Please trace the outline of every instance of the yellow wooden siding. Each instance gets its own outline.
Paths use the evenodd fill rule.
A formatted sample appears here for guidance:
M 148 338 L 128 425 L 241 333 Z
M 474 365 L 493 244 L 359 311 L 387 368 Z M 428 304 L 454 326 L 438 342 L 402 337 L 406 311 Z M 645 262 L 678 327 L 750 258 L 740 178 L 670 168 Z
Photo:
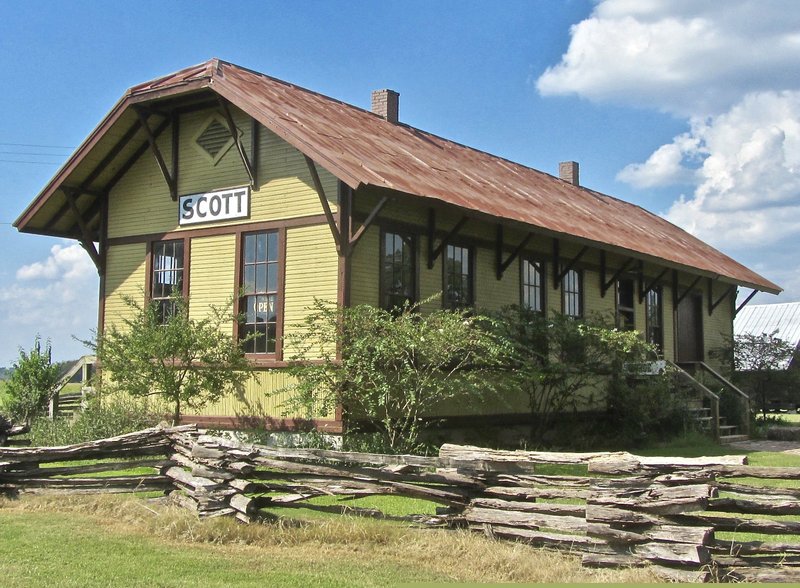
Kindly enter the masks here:
M 322 214 L 323 210 L 302 153 L 262 126 L 259 133 L 258 185 L 251 193 L 251 217 L 213 223 L 214 227 Z M 171 200 L 168 188 L 152 153 L 147 150 L 112 190 L 109 203 L 109 237 L 113 237 L 197 229 L 198 225 L 178 226 L 178 202 Z M 206 110 L 182 116 L 180 124 L 178 190 L 180 195 L 192 194 L 248 184 L 249 180 L 235 146 L 231 147 L 216 165 L 196 147 L 193 140 L 215 110 Z M 330 172 L 317 165 L 324 192 L 332 209 L 336 211 L 338 181 Z M 243 133 L 243 144 L 248 155 L 252 157 L 250 145 L 252 128 L 249 117 L 234 108 L 234 116 L 237 126 Z M 169 168 L 171 164 L 171 133 L 169 129 L 159 137 L 158 145 Z
M 292 385 L 296 381 L 284 370 L 260 370 L 252 373 L 241 392 L 228 395 L 198 410 L 187 409 L 186 415 L 253 417 L 280 420 L 284 418 L 291 419 L 295 418 L 302 419 L 334 419 L 334 414 L 326 414 L 319 410 L 313 411 L 309 414 L 303 414 L 288 412 L 287 402 L 290 394 L 286 392 L 278 392 Z
M 671 361 L 675 361 L 675 320 L 672 293 L 672 287 L 664 285 L 662 288 L 662 300 L 663 308 L 662 312 L 663 334 L 663 353 L 664 359 Z
M 288 229 L 286 240 L 285 294 L 284 309 L 284 335 L 290 335 L 302 328 L 301 324 L 308 314 L 308 308 L 313 305 L 315 298 L 335 304 L 338 298 L 338 256 L 329 226 L 325 224 L 306 227 Z M 284 344 L 284 357 L 289 360 L 297 350 L 288 339 Z
M 121 245 L 109 247 L 107 253 L 107 268 L 105 282 L 105 325 L 115 324 L 118 328 L 122 325 L 121 317 L 130 316 L 130 310 L 123 300 L 123 296 L 127 295 L 142 303 L 144 302 L 146 244 L 135 244 Z
M 380 244 L 379 239 L 380 230 L 376 227 L 371 227 L 363 235 L 353 251 L 351 259 L 350 300 L 352 306 L 365 304 L 377 306 L 379 302 L 379 276 L 380 272 L 379 261 Z M 417 261 L 422 260 L 418 254 Z
M 197 320 L 203 318 L 208 315 L 210 305 L 221 307 L 229 306 L 236 291 L 235 278 L 235 269 L 236 257 L 235 244 L 236 240 L 234 235 L 222 235 L 213 237 L 195 238 L 191 240 L 189 277 L 190 301 L 190 318 Z
M 729 343 L 732 336 L 732 316 L 733 308 L 728 297 L 716 307 L 710 317 L 708 313 L 708 295 L 706 290 L 704 294 L 703 317 L 703 327 L 706 362 L 718 367 L 730 369 L 730 365 L 725 365 L 723 359 L 713 352 L 718 352 Z M 729 285 L 722 283 L 715 283 L 712 290 L 714 302 L 718 300 L 725 292 Z
M 496 270 L 495 251 L 486 248 L 476 247 L 475 272 L 475 306 L 480 311 L 495 312 L 506 306 L 520 304 L 520 277 L 519 262 L 512 263 L 499 281 L 496 276 Z

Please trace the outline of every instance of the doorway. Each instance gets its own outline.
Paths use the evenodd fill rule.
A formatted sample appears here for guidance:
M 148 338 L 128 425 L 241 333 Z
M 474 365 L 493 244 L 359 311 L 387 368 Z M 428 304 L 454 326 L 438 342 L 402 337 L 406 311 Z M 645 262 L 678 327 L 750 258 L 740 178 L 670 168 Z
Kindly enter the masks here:
M 679 304 L 677 310 L 676 324 L 677 334 L 676 339 L 677 343 L 676 356 L 677 363 L 699 361 L 704 361 L 703 328 L 702 305 L 703 301 L 702 294 L 693 293 L 686 296 Z

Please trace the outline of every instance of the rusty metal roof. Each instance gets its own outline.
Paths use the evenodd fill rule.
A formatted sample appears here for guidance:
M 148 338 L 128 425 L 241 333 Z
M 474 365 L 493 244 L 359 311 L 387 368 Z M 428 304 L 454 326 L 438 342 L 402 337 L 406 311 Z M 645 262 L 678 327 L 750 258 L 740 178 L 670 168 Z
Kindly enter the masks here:
M 402 123 L 391 123 L 370 112 L 277 79 L 216 59 L 131 88 L 54 178 L 15 223 L 21 231 L 40 232 L 43 219 L 36 217 L 64 183 L 79 184 L 86 181 L 90 167 L 80 165 L 96 148 L 101 151 L 92 158 L 96 163 L 110 147 L 101 145 L 104 135 L 117 126 L 117 137 L 134 123 L 135 117 L 126 114 L 128 107 L 179 95 L 212 91 L 231 102 L 355 189 L 364 186 L 375 186 L 431 199 L 490 216 L 513 221 L 557 235 L 569 236 L 599 247 L 619 251 L 773 293 L 781 292 L 780 287 L 662 218 L 628 202 L 565 182 L 551 175 L 445 139 Z M 90 179 L 102 183 L 102 172 Z M 89 200 L 81 208 L 90 209 Z

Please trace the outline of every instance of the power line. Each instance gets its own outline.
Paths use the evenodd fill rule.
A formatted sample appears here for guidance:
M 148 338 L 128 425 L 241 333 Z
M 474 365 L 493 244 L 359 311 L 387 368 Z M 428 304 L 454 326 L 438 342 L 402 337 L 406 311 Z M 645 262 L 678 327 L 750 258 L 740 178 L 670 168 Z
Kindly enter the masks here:
M 4 163 L 27 164 L 36 164 L 41 165 L 56 166 L 60 164 L 57 162 L 30 161 L 20 161 L 12 160 L 0 159 L 0 162 Z
M 40 153 L 28 151 L 8 151 L 0 150 L 0 154 L 11 155 L 39 156 L 50 157 L 65 157 L 61 154 L 55 153 Z
M 72 147 L 63 146 L 47 145 L 34 144 L 12 143 L 0 142 L 0 145 L 4 146 L 27 147 L 41 148 L 52 149 L 63 149 L 72 150 Z

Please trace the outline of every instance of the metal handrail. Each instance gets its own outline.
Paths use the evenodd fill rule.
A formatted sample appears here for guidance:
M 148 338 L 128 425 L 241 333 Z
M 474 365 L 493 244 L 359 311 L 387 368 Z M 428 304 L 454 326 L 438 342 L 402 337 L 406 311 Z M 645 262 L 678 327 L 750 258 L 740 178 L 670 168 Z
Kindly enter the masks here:
M 673 369 L 675 373 L 685 380 L 694 388 L 710 399 L 712 412 L 714 436 L 717 441 L 720 437 L 720 415 L 719 411 L 720 397 L 696 379 L 687 371 L 672 361 L 666 360 L 668 365 Z

